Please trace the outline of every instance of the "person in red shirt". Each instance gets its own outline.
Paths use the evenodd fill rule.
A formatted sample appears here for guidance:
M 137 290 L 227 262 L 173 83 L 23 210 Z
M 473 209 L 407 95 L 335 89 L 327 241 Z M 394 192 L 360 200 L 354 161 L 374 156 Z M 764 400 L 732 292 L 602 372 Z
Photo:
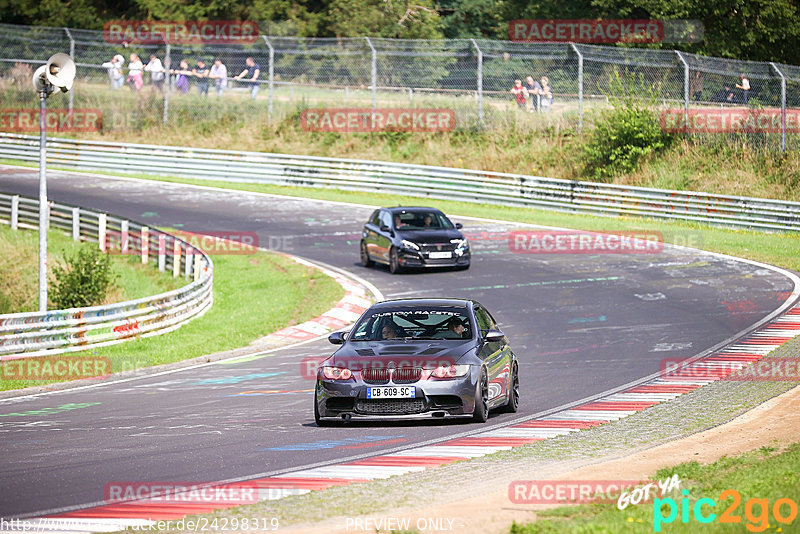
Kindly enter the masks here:
M 526 109 L 526 99 L 528 95 L 528 91 L 522 84 L 522 80 L 516 79 L 514 86 L 509 92 L 515 96 L 517 104 L 520 109 Z

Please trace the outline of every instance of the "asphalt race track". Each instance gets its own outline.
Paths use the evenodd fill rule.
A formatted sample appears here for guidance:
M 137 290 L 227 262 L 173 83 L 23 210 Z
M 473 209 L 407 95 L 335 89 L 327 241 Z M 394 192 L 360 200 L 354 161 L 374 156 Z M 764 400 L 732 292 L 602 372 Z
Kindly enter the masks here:
M 473 246 L 473 265 L 470 271 L 413 273 L 391 276 L 386 268 L 365 269 L 358 262 L 359 230 L 373 208 L 141 181 L 112 179 L 50 171 L 48 182 L 50 200 L 90 207 L 162 227 L 176 227 L 189 231 L 256 231 L 261 245 L 342 268 L 375 284 L 386 297 L 440 296 L 477 299 L 492 311 L 521 359 L 521 413 L 494 415 L 488 424 L 501 423 L 573 402 L 658 372 L 661 359 L 692 356 L 732 337 L 777 309 L 793 289 L 792 281 L 775 270 L 691 250 L 667 248 L 659 254 L 514 254 L 503 237 L 514 225 L 452 218 L 463 223 Z M 308 343 L 246 362 L 210 365 L 114 384 L 0 402 L 0 517 L 37 516 L 44 512 L 102 502 L 104 485 L 116 481 L 210 481 L 265 474 L 407 446 L 481 428 L 470 423 L 362 424 L 320 429 L 313 422 L 311 380 L 302 376 L 300 360 L 305 357 L 331 354 L 333 347 L 324 340 Z M 38 196 L 37 170 L 0 168 L 0 191 Z

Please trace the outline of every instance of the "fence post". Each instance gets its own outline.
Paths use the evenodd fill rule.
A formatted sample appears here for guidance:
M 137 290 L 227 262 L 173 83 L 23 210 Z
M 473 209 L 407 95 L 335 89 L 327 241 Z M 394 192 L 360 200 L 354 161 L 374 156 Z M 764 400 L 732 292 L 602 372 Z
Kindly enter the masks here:
M 680 51 L 674 50 L 679 60 L 683 64 L 684 70 L 684 118 L 687 135 L 689 131 L 689 103 L 690 91 L 689 86 L 690 70 L 688 64 Z
M 483 121 L 483 68 L 483 56 L 482 51 L 479 47 L 475 39 L 471 39 L 472 42 L 478 54 L 477 59 L 477 95 L 478 127 L 481 128 Z
M 159 271 L 163 272 L 165 271 L 166 251 L 166 236 L 163 234 L 158 234 L 158 267 Z
M 149 261 L 149 228 L 145 226 L 141 228 L 141 260 L 143 264 L 147 264 Z
M 196 281 L 200 279 L 201 271 L 202 273 L 201 266 L 201 258 L 198 258 L 198 260 L 194 262 L 194 270 L 193 277 L 194 281 Z
M 195 249 L 191 247 L 186 247 L 186 257 L 184 273 L 184 277 L 188 279 L 193 269 L 193 265 Z
M 372 94 L 372 109 L 375 110 L 376 106 L 377 77 L 377 54 L 376 50 L 372 44 L 369 37 L 364 37 L 367 43 L 371 50 L 372 58 L 371 62 Z
M 268 71 L 269 81 L 268 85 L 269 89 L 268 104 L 268 115 L 271 120 L 273 113 L 273 101 L 274 79 L 274 49 L 266 35 L 262 35 L 263 38 L 269 49 L 269 60 Z
M 173 277 L 177 277 L 180 275 L 181 257 L 181 246 L 180 242 L 176 239 L 174 239 L 173 248 Z
M 11 215 L 10 224 L 12 230 L 17 230 L 18 228 L 19 201 L 19 195 L 14 195 L 11 199 Z
M 769 62 L 772 67 L 781 78 L 781 151 L 786 151 L 786 80 L 784 75 L 774 62 Z
M 129 221 L 123 220 L 121 223 L 121 235 L 120 252 L 124 255 L 128 253 L 129 247 Z
M 167 124 L 169 115 L 169 95 L 171 87 L 172 76 L 169 72 L 171 63 L 171 48 L 170 43 L 166 42 L 166 47 L 164 65 L 165 72 L 164 96 L 163 113 L 162 120 L 163 124 Z
M 579 132 L 582 132 L 583 126 L 583 88 L 584 66 L 584 59 L 582 54 L 574 43 L 569 43 L 578 57 L 578 84 L 579 116 Z
M 75 59 L 74 55 L 75 51 L 75 42 L 73 38 L 69 29 L 64 26 L 64 30 L 70 42 L 70 50 L 69 55 L 74 61 Z M 68 103 L 69 115 L 71 117 L 73 113 L 74 84 L 68 93 L 69 105 Z
M 106 247 L 106 240 L 107 218 L 107 214 L 98 214 L 98 235 L 99 249 L 105 253 Z
M 80 241 L 80 208 L 75 206 L 72 210 L 72 237 L 73 241 Z

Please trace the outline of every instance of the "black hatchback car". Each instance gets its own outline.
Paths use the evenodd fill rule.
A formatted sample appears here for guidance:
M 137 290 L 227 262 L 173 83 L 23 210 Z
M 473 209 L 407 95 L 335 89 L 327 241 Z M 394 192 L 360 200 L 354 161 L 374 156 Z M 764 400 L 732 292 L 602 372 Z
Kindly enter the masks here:
M 319 427 L 335 421 L 438 418 L 470 418 L 481 423 L 486 421 L 492 408 L 516 413 L 519 401 L 519 363 L 507 339 L 485 307 L 473 300 L 447 299 L 405 299 L 379 302 L 366 311 L 348 334 L 337 332 L 329 336 L 329 342 L 343 346 L 318 366 L 314 400 L 314 416 Z
M 470 265 L 470 251 L 469 242 L 460 231 L 461 224 L 454 224 L 438 209 L 421 207 L 394 207 L 375 210 L 363 228 L 360 249 L 361 263 L 368 268 L 376 262 L 386 264 L 393 274 L 407 268 L 452 267 L 468 269 Z

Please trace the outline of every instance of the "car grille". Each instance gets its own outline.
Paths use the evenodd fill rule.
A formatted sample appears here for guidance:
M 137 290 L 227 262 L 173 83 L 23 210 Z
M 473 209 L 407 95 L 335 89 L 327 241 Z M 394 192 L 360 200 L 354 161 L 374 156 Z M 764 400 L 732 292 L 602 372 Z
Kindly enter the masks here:
M 424 411 L 424 403 L 423 399 L 410 399 L 408 400 L 382 400 L 378 401 L 372 400 L 359 400 L 356 405 L 356 411 L 367 414 L 401 414 L 420 413 Z
M 392 374 L 392 381 L 397 384 L 406 383 L 411 383 L 416 382 L 420 379 L 422 372 L 422 368 L 396 368 Z
M 368 383 L 377 384 L 383 384 L 388 383 L 389 377 L 389 372 L 387 368 L 365 368 L 361 371 L 363 380 Z
M 448 243 L 432 244 L 420 244 L 421 251 L 426 252 L 449 251 L 454 251 L 456 247 L 456 244 L 447 242 Z

